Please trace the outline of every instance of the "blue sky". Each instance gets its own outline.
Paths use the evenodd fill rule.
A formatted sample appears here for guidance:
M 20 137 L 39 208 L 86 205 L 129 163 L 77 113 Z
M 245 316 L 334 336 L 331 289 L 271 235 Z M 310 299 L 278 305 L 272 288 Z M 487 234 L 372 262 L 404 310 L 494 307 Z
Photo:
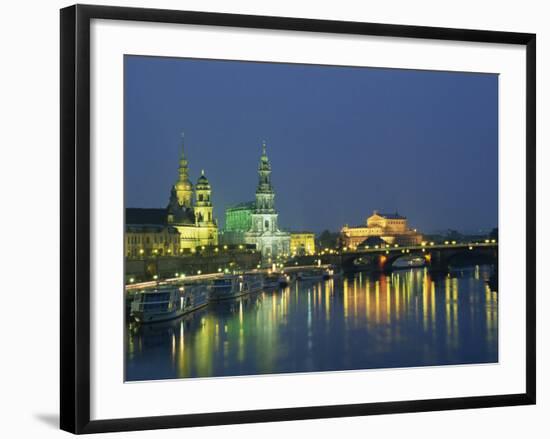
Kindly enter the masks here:
M 203 168 L 213 187 L 214 214 L 222 225 L 225 206 L 253 199 L 257 181 L 257 167 L 263 139 L 267 142 L 280 225 L 291 230 L 338 230 L 345 224 L 361 224 L 373 210 L 398 212 L 408 217 L 412 226 L 427 232 L 449 229 L 468 231 L 497 227 L 498 216 L 498 75 L 491 74 L 441 72 L 387 69 L 125 56 L 125 203 L 127 207 L 165 207 L 176 178 L 182 131 L 193 184 Z

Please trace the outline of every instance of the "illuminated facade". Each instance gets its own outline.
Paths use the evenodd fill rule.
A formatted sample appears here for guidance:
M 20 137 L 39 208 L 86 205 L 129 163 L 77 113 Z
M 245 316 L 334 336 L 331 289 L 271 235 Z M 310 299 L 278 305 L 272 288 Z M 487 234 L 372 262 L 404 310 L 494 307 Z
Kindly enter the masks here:
M 350 227 L 346 225 L 341 229 L 340 236 L 340 243 L 342 247 L 356 248 L 369 238 L 376 237 L 380 238 L 386 243 L 390 245 L 398 244 L 399 245 L 419 245 L 422 241 L 422 235 L 409 228 L 407 218 L 396 213 L 392 214 L 379 213 L 375 210 L 373 215 L 368 218 L 365 225 Z
M 263 258 L 272 258 L 290 254 L 290 233 L 279 230 L 278 223 L 278 214 L 275 209 L 274 203 L 275 193 L 271 181 L 271 165 L 267 156 L 265 143 L 264 142 L 258 170 L 259 181 L 254 202 L 245 203 L 228 208 L 225 215 L 226 223 L 221 238 L 224 244 L 254 244 L 261 252 Z
M 291 232 L 290 248 L 291 254 L 296 255 L 311 255 L 315 254 L 315 237 L 314 233 L 308 232 Z
M 175 227 L 152 224 L 144 224 L 142 225 L 127 225 L 125 232 L 125 254 L 127 258 L 138 258 L 159 255 L 175 255 L 180 253 L 180 238 L 179 233 Z
M 209 246 L 218 244 L 218 227 L 213 215 L 213 207 L 211 199 L 212 190 L 208 180 L 202 171 L 193 192 L 193 186 L 189 178 L 188 162 L 184 156 L 183 141 L 178 173 L 178 179 L 171 189 L 170 201 L 167 207 L 167 223 L 178 230 L 180 238 L 180 252 L 192 250 L 199 246 Z

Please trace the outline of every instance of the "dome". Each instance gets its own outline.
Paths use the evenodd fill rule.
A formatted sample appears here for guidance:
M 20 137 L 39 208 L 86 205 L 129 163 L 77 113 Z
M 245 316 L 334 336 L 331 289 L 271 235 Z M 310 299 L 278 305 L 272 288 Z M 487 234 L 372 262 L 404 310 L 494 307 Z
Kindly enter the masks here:
M 197 189 L 201 189 L 200 185 L 201 187 L 202 185 L 202 189 L 207 189 L 210 187 L 209 182 L 205 175 L 204 176 L 204 171 L 205 170 L 201 171 L 201 175 L 198 179 L 197 184 Z

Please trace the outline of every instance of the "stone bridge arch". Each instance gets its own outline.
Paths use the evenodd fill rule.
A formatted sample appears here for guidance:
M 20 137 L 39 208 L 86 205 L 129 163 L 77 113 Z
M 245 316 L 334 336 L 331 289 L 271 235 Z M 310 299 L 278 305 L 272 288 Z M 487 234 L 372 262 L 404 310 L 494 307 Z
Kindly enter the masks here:
M 498 247 L 480 247 L 473 245 L 461 245 L 456 247 L 450 246 L 433 248 L 429 247 L 402 249 L 395 248 L 389 249 L 381 249 L 375 252 L 359 252 L 342 255 L 341 261 L 344 271 L 351 271 L 364 269 L 368 270 L 391 271 L 395 262 L 399 259 L 406 257 L 422 257 L 426 260 L 426 264 L 430 270 L 437 271 L 448 271 L 453 262 L 462 257 L 467 259 L 469 257 L 474 260 L 482 260 L 488 263 L 494 263 L 498 261 Z

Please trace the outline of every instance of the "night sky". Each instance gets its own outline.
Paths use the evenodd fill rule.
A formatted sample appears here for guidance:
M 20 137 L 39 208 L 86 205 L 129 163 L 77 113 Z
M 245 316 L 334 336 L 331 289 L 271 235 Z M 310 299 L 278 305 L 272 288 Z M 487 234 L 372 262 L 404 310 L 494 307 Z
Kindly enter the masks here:
M 399 213 L 408 217 L 410 225 L 423 233 L 452 229 L 467 232 L 496 227 L 498 220 L 498 75 L 484 74 L 203 60 L 125 56 L 125 203 L 127 207 L 165 207 L 176 179 L 181 142 L 181 131 L 185 131 L 185 148 L 193 185 L 204 168 L 213 190 L 214 215 L 223 226 L 224 209 L 229 205 L 253 200 L 258 178 L 257 169 L 263 139 L 267 142 L 280 225 L 287 230 L 338 231 L 344 224 L 359 225 L 375 210 Z

